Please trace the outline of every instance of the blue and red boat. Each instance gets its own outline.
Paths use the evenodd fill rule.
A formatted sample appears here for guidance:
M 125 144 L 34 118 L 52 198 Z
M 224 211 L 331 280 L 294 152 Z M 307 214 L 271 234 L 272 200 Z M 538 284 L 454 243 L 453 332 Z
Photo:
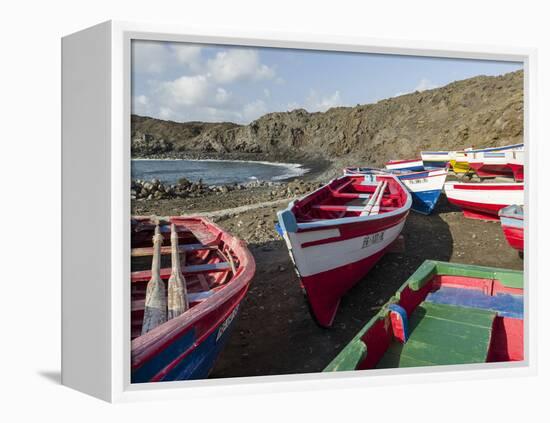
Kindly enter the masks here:
M 516 361 L 524 360 L 524 335 L 523 272 L 512 270 L 426 260 L 381 309 L 357 334 L 326 368 L 326 372 L 371 369 L 413 367 Z
M 355 168 L 349 167 L 343 170 L 345 175 L 372 175 L 390 173 L 398 177 L 412 195 L 412 209 L 419 213 L 428 215 L 432 213 L 436 206 L 442 191 L 448 172 L 446 168 L 423 168 L 419 171 L 401 170 L 378 169 L 363 167 Z
M 152 237 L 157 223 L 148 217 L 134 217 L 132 221 L 131 326 L 131 383 L 137 383 L 207 378 L 228 339 L 234 326 L 241 302 L 246 294 L 255 271 L 255 263 L 245 244 L 205 218 L 199 217 L 168 217 L 160 225 L 161 234 L 169 237 L 172 223 L 176 229 L 182 266 L 181 270 L 185 281 L 189 308 L 178 316 L 142 334 L 147 283 L 151 278 Z M 160 250 L 163 257 L 160 270 L 160 277 L 165 283 L 173 271 L 163 256 L 171 254 L 170 246 L 163 246 Z

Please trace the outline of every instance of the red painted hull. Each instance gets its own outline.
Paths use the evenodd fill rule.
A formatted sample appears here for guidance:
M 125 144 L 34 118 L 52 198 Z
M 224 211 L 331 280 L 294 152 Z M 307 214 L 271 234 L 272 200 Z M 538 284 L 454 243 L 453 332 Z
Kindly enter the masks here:
M 512 227 L 503 225 L 502 228 L 505 236 L 510 246 L 519 251 L 524 251 L 524 233 L 523 228 Z
M 481 178 L 508 177 L 513 177 L 515 181 L 520 182 L 524 182 L 524 166 L 521 164 L 514 164 L 510 163 L 502 164 L 490 164 L 478 162 L 469 162 L 470 167 L 475 170 L 476 174 Z
M 361 280 L 384 255 L 385 249 L 359 262 L 352 263 L 323 273 L 300 278 L 302 285 L 305 290 L 312 312 L 320 326 L 331 327 L 342 296 Z
M 499 210 L 507 206 L 506 204 L 497 205 L 493 204 L 486 204 L 482 203 L 459 200 L 448 197 L 448 201 L 462 209 L 465 217 L 475 219 L 481 220 L 485 220 L 498 221 L 499 219 L 498 214 Z
M 524 166 L 520 164 L 511 164 L 509 163 L 508 165 L 512 171 L 515 180 L 519 182 L 523 182 L 524 180 Z

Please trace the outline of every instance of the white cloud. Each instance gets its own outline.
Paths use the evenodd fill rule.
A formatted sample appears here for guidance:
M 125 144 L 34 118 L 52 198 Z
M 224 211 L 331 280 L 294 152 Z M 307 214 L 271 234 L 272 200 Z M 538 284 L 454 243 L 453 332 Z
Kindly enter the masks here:
M 195 45 L 177 44 L 173 44 L 171 47 L 176 59 L 181 63 L 186 64 L 194 64 L 201 59 L 201 47 Z
M 272 79 L 275 75 L 275 71 L 266 65 L 260 63 L 259 56 L 257 52 L 253 50 L 239 49 L 234 49 L 217 53 L 213 59 L 208 60 L 207 65 L 209 73 L 213 80 L 219 83 L 229 83 L 237 80 L 249 78 L 254 79 Z
M 276 81 L 275 69 L 261 62 L 260 54 L 257 50 L 245 48 L 216 48 L 215 53 L 209 55 L 206 48 L 198 45 L 141 41 L 133 44 L 134 72 L 138 72 L 139 94 L 134 95 L 132 103 L 133 113 L 174 120 L 230 121 L 242 123 L 247 123 L 266 113 L 271 96 L 271 92 L 268 87 L 261 87 L 250 83 L 262 80 Z M 259 97 L 263 100 L 253 100 Z
M 159 42 L 147 41 L 132 42 L 132 67 L 134 71 L 141 72 L 158 74 L 164 71 L 167 63 L 166 46 L 165 44 Z
M 205 104 L 207 101 L 209 92 L 211 88 L 209 82 L 206 77 L 202 75 L 196 76 L 183 76 L 173 81 L 169 81 L 161 83 L 159 91 L 166 102 L 171 102 L 182 105 L 190 106 L 200 104 Z
M 438 87 L 438 85 L 433 83 L 428 79 L 426 78 L 422 78 L 421 80 L 415 88 L 414 91 L 423 91 L 436 88 Z
M 223 104 L 227 102 L 230 96 L 230 93 L 226 92 L 228 91 L 223 88 L 219 87 L 216 89 L 216 93 L 215 98 L 217 103 L 219 104 Z
M 170 108 L 166 107 L 160 107 L 159 112 L 159 116 L 161 119 L 170 120 L 170 119 L 174 118 L 175 114 Z
M 199 71 L 201 67 L 201 54 L 202 50 L 200 46 L 189 44 L 180 43 L 170 44 L 164 42 L 148 41 L 134 41 L 132 44 L 132 53 L 133 69 L 138 72 L 153 74 L 160 74 L 169 69 L 174 67 L 183 65 L 187 68 L 195 72 Z
M 436 84 L 431 82 L 430 80 L 426 78 L 422 78 L 414 89 L 410 91 L 400 92 L 397 93 L 392 97 L 396 97 L 412 93 L 417 91 L 420 92 L 427 90 L 428 90 L 440 87 Z
M 337 89 L 332 95 L 325 96 L 321 95 L 315 90 L 311 90 L 310 93 L 306 99 L 305 105 L 307 110 L 312 112 L 315 111 L 325 111 L 333 107 L 342 106 L 343 102 L 341 98 L 340 93 Z
M 142 105 L 147 105 L 148 103 L 148 97 L 144 95 L 140 95 L 135 98 L 136 103 Z

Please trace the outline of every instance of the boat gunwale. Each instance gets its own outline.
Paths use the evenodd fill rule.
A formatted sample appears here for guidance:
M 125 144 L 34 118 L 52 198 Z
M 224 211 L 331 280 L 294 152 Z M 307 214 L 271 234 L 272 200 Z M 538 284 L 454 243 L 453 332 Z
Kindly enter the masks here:
M 413 171 L 394 169 L 382 169 L 363 167 L 349 167 L 344 169 L 344 175 L 351 176 L 363 175 L 369 173 L 364 173 L 364 171 L 373 173 L 377 172 L 389 174 L 396 176 L 400 179 L 403 177 L 408 177 L 404 180 L 426 178 L 430 178 L 439 176 L 448 175 L 448 168 L 440 168 L 434 167 L 427 169 L 419 171 Z M 419 176 L 420 174 L 427 173 L 435 173 L 433 174 L 429 174 L 426 176 Z M 402 174 L 394 172 L 403 172 Z
M 279 222 L 284 222 L 283 215 L 290 214 L 294 220 L 296 226 L 296 230 L 292 230 L 284 223 L 281 225 L 283 230 L 287 232 L 299 232 L 313 230 L 320 228 L 326 229 L 335 226 L 339 226 L 363 222 L 374 221 L 396 216 L 408 213 L 412 205 L 412 197 L 409 191 L 399 179 L 394 174 L 386 174 L 380 175 L 394 179 L 399 185 L 406 195 L 406 200 L 404 205 L 391 211 L 374 215 L 358 216 L 354 216 L 342 218 L 330 219 L 323 219 L 312 222 L 298 222 L 294 213 L 293 209 L 299 201 L 325 189 L 332 183 L 337 180 L 360 175 L 346 175 L 336 178 L 319 188 L 303 197 L 291 201 L 285 209 L 277 212 Z

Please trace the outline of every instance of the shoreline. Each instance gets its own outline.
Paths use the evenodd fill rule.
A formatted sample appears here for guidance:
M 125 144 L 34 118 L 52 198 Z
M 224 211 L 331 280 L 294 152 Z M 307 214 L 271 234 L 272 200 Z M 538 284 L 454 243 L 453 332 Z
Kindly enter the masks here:
M 335 164 L 323 158 L 306 158 L 298 155 L 290 161 L 288 157 L 271 156 L 262 154 L 238 154 L 232 153 L 216 154 L 194 153 L 165 153 L 148 156 L 141 156 L 131 157 L 131 161 L 175 161 L 179 160 L 194 161 L 217 162 L 228 162 L 260 164 L 274 166 L 285 167 L 291 171 L 300 171 L 295 175 L 281 175 L 265 181 L 268 182 L 277 182 L 286 183 L 301 179 L 308 181 L 315 181 L 327 178 L 323 177 L 335 168 Z

